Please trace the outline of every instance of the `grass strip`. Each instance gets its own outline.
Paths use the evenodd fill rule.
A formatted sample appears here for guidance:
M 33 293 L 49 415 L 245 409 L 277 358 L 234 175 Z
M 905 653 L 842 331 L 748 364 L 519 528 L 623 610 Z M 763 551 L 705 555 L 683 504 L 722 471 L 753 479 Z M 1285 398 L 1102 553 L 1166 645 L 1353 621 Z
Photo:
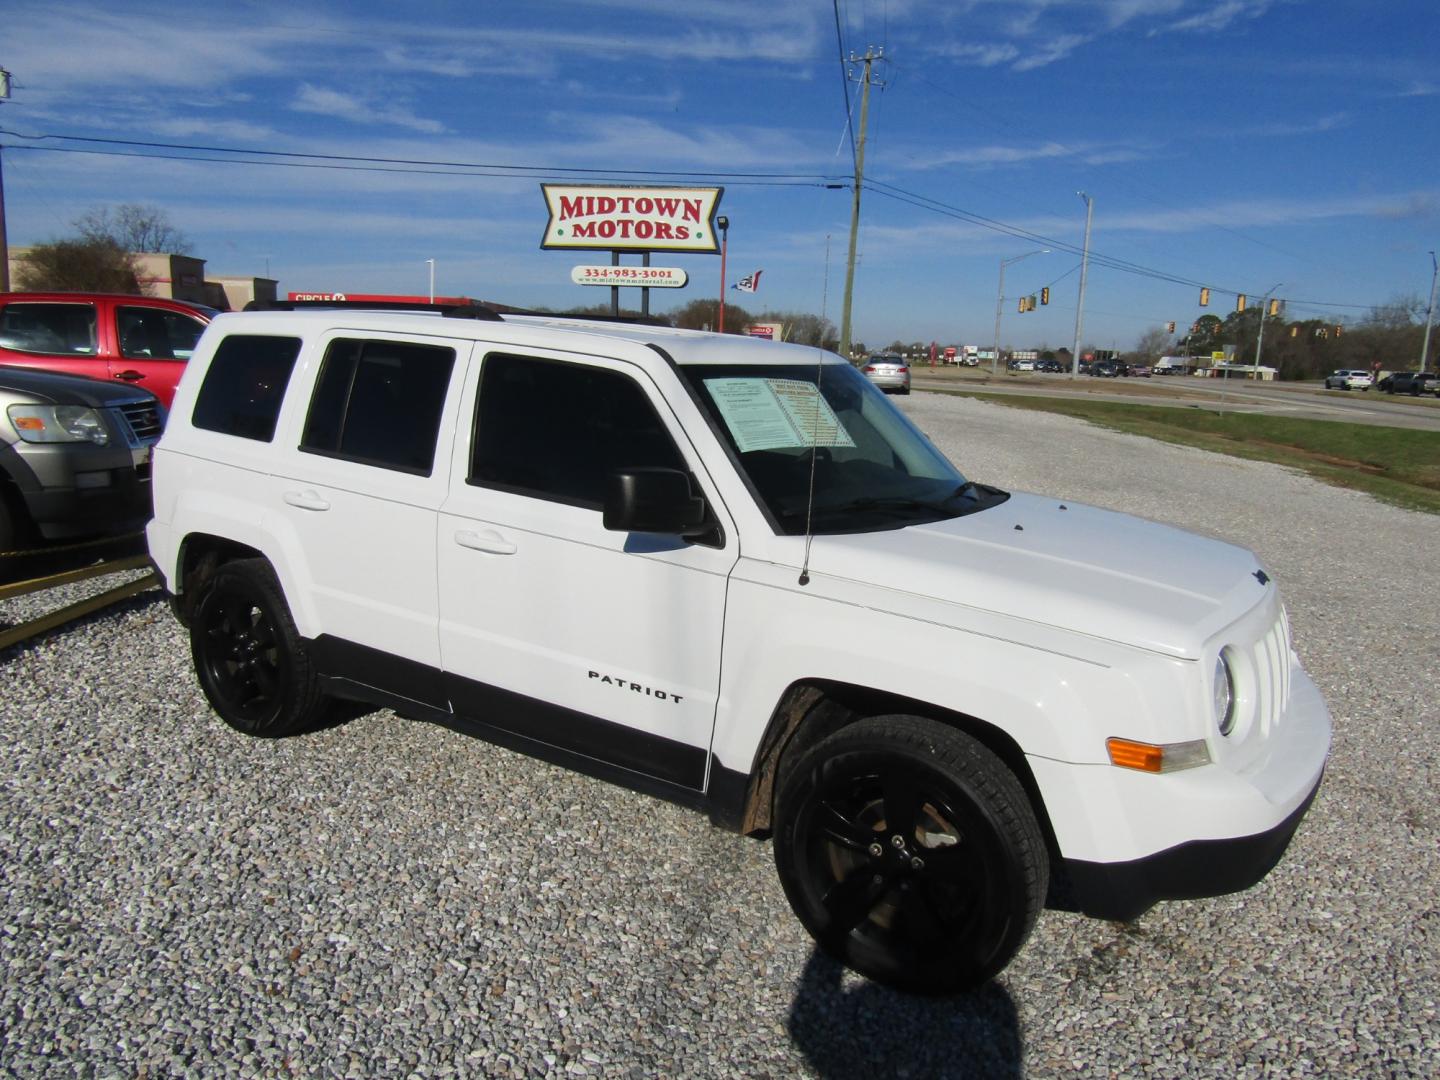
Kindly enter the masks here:
M 1236 412 L 1217 412 L 1197 407 L 1172 407 L 1074 399 L 994 394 L 946 389 L 939 392 L 979 398 L 995 404 L 1073 416 L 1112 430 L 1295 468 L 1332 485 L 1364 491 L 1388 503 L 1410 509 L 1440 514 L 1440 432 L 1282 417 Z

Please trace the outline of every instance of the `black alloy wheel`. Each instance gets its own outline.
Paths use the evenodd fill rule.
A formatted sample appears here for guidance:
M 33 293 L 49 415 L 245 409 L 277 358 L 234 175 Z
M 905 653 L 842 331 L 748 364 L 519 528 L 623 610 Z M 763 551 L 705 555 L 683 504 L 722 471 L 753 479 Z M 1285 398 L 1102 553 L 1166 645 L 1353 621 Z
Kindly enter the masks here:
M 191 654 L 204 693 L 215 711 L 234 729 L 253 736 L 276 737 L 302 732 L 316 725 L 323 702 L 320 685 L 270 565 L 262 559 L 251 559 L 222 565 L 203 586 L 190 623 Z
M 860 973 L 897 988 L 928 994 L 954 993 L 980 985 L 1002 970 L 1027 939 L 1045 897 L 1049 858 L 1030 804 L 1017 779 L 997 757 L 970 736 L 932 721 L 903 715 L 865 719 L 831 736 L 810 751 L 787 779 L 777 804 L 775 851 L 779 874 L 795 912 L 823 949 Z

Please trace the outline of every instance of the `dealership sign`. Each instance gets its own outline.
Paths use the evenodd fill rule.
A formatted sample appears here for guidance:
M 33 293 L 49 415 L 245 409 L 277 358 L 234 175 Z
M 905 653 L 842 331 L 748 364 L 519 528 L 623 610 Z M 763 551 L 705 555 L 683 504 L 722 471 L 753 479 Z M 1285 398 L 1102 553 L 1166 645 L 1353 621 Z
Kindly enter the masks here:
M 688 275 L 684 269 L 670 267 L 581 265 L 571 269 L 571 282 L 582 285 L 655 287 L 660 288 L 678 288 L 687 285 Z
M 551 248 L 712 253 L 719 251 L 712 220 L 724 188 L 541 184 L 550 215 L 540 247 Z M 622 284 L 648 284 L 644 282 L 626 282 Z

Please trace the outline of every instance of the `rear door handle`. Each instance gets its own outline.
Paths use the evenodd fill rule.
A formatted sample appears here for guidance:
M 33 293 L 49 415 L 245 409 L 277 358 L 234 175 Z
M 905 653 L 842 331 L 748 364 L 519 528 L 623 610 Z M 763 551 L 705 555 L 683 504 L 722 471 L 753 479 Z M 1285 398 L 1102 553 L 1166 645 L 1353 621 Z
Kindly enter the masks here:
M 307 489 L 299 492 L 284 492 L 283 499 L 288 505 L 307 510 L 316 511 L 324 511 L 330 509 L 331 504 L 312 490 Z
M 144 373 L 131 369 L 115 373 L 113 378 L 129 382 L 141 381 L 146 377 Z
M 460 546 L 492 554 L 509 555 L 517 553 L 517 544 L 504 539 L 499 533 L 488 529 L 479 533 L 471 531 L 457 531 L 454 535 L 455 542 Z

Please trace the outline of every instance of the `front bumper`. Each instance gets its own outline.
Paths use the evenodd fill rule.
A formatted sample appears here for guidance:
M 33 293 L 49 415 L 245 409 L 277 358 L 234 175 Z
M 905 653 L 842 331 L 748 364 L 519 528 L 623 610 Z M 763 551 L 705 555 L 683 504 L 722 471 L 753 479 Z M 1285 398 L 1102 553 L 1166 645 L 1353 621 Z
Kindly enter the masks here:
M 15 482 L 29 518 L 42 538 L 52 540 L 101 535 L 117 535 L 139 529 L 149 519 L 152 507 L 150 447 L 133 449 L 123 446 L 77 448 L 75 444 L 35 444 L 7 448 L 6 471 Z
M 1092 917 L 1118 921 L 1133 921 L 1159 901 L 1212 897 L 1242 891 L 1260 882 L 1280 860 L 1320 787 L 1318 780 L 1298 808 L 1273 828 L 1259 834 L 1233 839 L 1192 841 L 1145 858 L 1121 863 L 1101 863 L 1067 859 L 1062 862 L 1062 879 L 1050 906 L 1076 911 Z
M 1057 885 L 1051 906 L 1122 921 L 1135 918 L 1159 900 L 1207 897 L 1243 890 L 1260 881 L 1282 856 L 1319 787 L 1330 745 L 1331 718 L 1320 692 L 1292 655 L 1290 702 L 1262 750 L 1235 769 L 1220 762 L 1171 774 L 1152 775 L 1106 765 L 1074 765 L 1043 758 L 1029 758 L 1058 847 Z

